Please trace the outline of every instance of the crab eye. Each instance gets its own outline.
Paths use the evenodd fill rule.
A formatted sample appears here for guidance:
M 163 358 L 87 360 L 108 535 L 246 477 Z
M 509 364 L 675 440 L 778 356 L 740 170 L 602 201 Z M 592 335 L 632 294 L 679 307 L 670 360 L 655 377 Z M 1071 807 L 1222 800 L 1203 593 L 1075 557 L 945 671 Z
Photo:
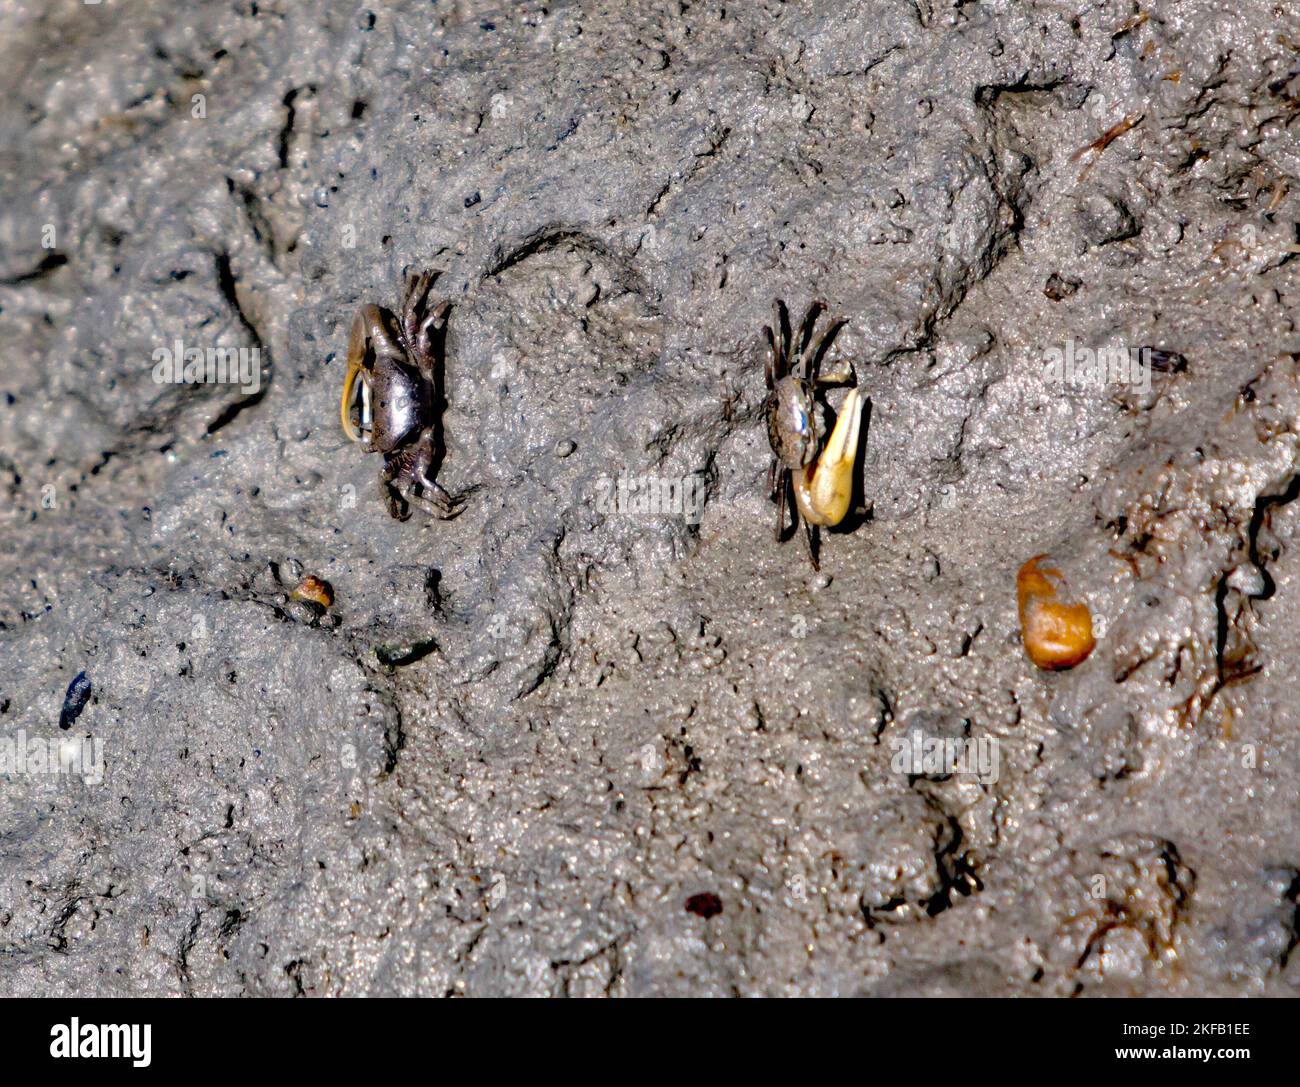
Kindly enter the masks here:
M 797 408 L 796 413 L 797 431 L 802 434 L 807 434 L 809 422 L 809 417 L 807 412 L 801 408 Z

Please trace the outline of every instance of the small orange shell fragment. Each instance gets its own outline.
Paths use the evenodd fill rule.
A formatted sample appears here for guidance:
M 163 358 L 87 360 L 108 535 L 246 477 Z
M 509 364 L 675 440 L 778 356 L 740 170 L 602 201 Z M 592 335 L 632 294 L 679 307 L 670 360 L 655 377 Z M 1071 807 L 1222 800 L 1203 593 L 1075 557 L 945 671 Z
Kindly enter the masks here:
M 1027 561 L 1017 575 L 1017 598 L 1022 637 L 1028 658 L 1038 667 L 1049 670 L 1064 670 L 1076 666 L 1087 658 L 1095 646 L 1091 614 L 1086 603 L 1073 595 L 1063 574 L 1054 566 L 1050 555 L 1040 554 Z
M 333 602 L 333 593 L 332 588 L 328 582 L 313 575 L 307 575 L 298 584 L 291 593 L 291 598 L 318 605 L 322 608 L 329 608 Z

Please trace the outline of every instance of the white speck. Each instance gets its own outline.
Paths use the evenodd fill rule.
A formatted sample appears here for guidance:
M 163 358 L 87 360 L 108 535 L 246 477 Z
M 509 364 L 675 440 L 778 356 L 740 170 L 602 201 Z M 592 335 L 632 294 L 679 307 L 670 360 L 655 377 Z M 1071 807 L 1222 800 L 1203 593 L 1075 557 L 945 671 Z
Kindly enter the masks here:
M 498 381 L 504 381 L 510 377 L 514 371 L 514 362 L 506 355 L 500 354 L 494 357 L 493 366 L 490 373 L 493 380 Z

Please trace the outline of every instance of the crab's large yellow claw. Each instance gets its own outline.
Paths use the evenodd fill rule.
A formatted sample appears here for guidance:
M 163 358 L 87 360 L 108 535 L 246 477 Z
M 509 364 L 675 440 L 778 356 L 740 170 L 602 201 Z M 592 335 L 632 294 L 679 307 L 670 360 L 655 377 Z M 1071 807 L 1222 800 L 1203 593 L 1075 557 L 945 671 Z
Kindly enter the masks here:
M 859 442 L 862 408 L 865 400 L 857 387 L 851 389 L 842 407 L 831 435 L 819 457 L 804 469 L 794 474 L 794 487 L 797 504 L 801 515 L 810 524 L 829 527 L 839 524 L 847 514 L 852 498 L 854 469 Z
M 353 426 L 351 420 L 351 409 L 355 394 L 355 385 L 360 376 L 365 387 L 364 364 L 369 347 L 370 329 L 374 327 L 382 327 L 382 316 L 378 308 L 371 303 L 359 309 L 353 320 L 350 331 L 347 358 L 347 367 L 341 396 L 340 417 L 343 429 L 348 438 L 355 442 L 363 441 L 363 437 Z M 363 426 L 368 425 L 368 420 L 363 419 Z
M 355 385 L 362 368 L 358 361 L 350 361 L 347 369 L 343 386 L 341 401 L 341 421 L 344 432 L 351 441 L 357 442 L 362 440 L 361 436 L 352 425 L 351 418 L 351 407 L 355 395 L 354 391 Z

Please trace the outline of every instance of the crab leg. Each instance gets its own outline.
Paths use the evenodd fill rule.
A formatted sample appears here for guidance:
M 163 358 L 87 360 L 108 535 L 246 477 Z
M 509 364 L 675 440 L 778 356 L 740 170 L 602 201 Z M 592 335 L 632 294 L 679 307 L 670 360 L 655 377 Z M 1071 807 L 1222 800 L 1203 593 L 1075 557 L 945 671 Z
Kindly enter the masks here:
M 801 515 L 810 525 L 836 526 L 847 514 L 853 491 L 853 473 L 859 441 L 863 396 L 857 387 L 850 390 L 836 421 L 835 426 L 820 456 L 805 468 L 794 473 L 794 486 L 796 501 Z
M 789 485 L 789 469 L 777 468 L 775 475 L 775 484 L 771 495 L 778 505 L 778 514 L 775 532 L 775 539 L 780 543 L 784 538 L 786 526 L 786 514 L 787 492 Z
M 792 344 L 792 332 L 787 308 L 782 300 L 776 298 L 774 305 L 775 326 L 774 331 L 778 337 L 781 349 L 780 354 L 781 361 L 777 368 L 777 377 L 784 377 L 789 371 L 789 366 Z
M 799 331 L 799 341 L 797 354 L 800 359 L 804 377 L 812 377 L 808 372 L 807 361 L 805 357 L 812 341 L 815 328 L 818 318 L 825 308 L 825 304 L 818 300 L 814 300 L 809 305 Z M 823 336 L 821 343 L 827 338 Z

